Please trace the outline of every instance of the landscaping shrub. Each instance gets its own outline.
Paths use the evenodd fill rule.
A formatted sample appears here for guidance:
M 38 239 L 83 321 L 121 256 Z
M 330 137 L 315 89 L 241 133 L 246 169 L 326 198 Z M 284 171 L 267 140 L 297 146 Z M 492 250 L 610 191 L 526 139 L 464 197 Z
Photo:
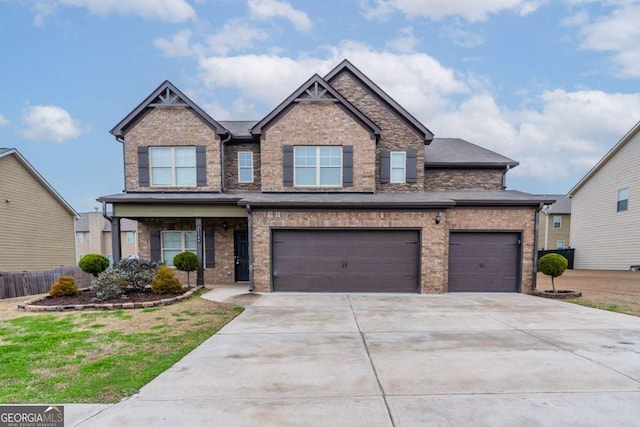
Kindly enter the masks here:
M 57 281 L 51 288 L 48 294 L 53 297 L 70 296 L 78 296 L 81 292 L 75 284 L 75 278 L 68 276 L 60 276 Z
M 128 258 L 118 261 L 112 268 L 119 271 L 125 276 L 128 283 L 128 290 L 141 292 L 151 285 L 151 283 L 157 272 L 159 264 L 146 259 L 134 258 Z
M 568 260 L 561 255 L 553 253 L 549 253 L 539 258 L 538 263 L 538 270 L 544 274 L 551 276 L 552 287 L 554 294 L 556 291 L 554 282 L 554 278 L 559 277 L 564 273 L 568 266 Z
M 92 290 L 96 291 L 96 296 L 93 298 L 94 302 L 99 302 L 114 298 L 121 299 L 127 299 L 125 293 L 129 284 L 126 275 L 120 271 L 112 268 L 102 273 L 96 278 L 92 279 Z
M 163 265 L 158 268 L 157 273 L 151 284 L 152 291 L 157 294 L 178 294 L 182 292 L 182 286 L 172 269 L 169 266 Z
M 80 259 L 78 263 L 78 267 L 83 271 L 87 273 L 92 274 L 95 278 L 101 273 L 106 270 L 109 266 L 109 259 L 99 254 L 87 254 Z
M 175 267 L 179 270 L 187 272 L 188 286 L 190 288 L 190 281 L 189 272 L 197 270 L 199 264 L 199 260 L 197 255 L 191 252 L 181 252 L 176 255 L 173 259 L 173 263 Z

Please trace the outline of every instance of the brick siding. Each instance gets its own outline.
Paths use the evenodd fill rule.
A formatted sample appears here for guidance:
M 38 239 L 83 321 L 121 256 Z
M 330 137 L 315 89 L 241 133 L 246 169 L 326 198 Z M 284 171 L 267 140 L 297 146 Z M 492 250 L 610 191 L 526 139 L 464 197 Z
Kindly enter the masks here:
M 462 191 L 503 190 L 503 170 L 476 170 L 454 169 L 435 169 L 430 170 L 426 170 L 424 176 L 424 191 L 441 191 L 443 190 Z
M 261 187 L 261 160 L 260 145 L 257 143 L 237 143 L 229 144 L 225 144 L 225 166 L 224 170 L 225 176 L 225 186 L 228 191 L 260 191 Z M 253 183 L 242 183 L 238 182 L 238 152 L 249 151 L 253 152 Z

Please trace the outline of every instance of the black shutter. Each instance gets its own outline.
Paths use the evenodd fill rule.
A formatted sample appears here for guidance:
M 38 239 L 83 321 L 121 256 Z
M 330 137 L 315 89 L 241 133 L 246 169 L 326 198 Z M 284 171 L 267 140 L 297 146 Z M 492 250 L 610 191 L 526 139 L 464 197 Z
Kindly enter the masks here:
M 380 183 L 390 183 L 390 151 L 381 151 L 380 172 Z
M 150 230 L 150 253 L 151 261 L 158 262 L 162 261 L 161 250 L 161 234 L 160 230 Z
M 353 187 L 353 146 L 349 145 L 350 146 L 343 146 L 343 168 L 342 172 L 343 176 L 343 187 Z
M 283 148 L 283 186 L 294 186 L 294 147 L 290 145 L 284 145 Z
M 150 186 L 149 175 L 149 153 L 148 146 L 140 146 L 137 148 L 138 162 L 138 167 L 139 187 L 146 187 Z
M 196 181 L 197 186 L 207 186 L 206 163 L 206 146 L 196 146 Z
M 214 230 L 204 230 L 204 234 L 205 238 L 204 243 L 205 249 L 204 247 L 205 257 L 205 268 L 211 268 L 215 267 L 215 255 L 214 234 Z
M 417 155 L 416 151 L 406 151 L 406 183 L 415 183 L 417 180 Z

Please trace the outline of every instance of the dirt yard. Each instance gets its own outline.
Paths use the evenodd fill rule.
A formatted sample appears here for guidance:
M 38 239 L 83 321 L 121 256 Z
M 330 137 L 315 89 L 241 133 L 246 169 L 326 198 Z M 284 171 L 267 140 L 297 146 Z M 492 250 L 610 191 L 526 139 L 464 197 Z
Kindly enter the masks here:
M 640 316 L 640 272 L 589 270 L 567 270 L 564 274 L 555 280 L 556 289 L 578 290 L 582 292 L 582 297 L 574 300 L 569 300 L 591 306 L 608 310 Z M 537 283 L 537 289 L 551 289 L 551 278 L 538 272 Z

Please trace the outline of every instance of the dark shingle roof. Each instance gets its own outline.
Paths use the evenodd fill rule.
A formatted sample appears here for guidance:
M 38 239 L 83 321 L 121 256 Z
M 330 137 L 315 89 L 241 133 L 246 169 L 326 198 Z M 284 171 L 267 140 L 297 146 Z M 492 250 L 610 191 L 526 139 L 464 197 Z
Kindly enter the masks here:
M 92 212 L 80 213 L 78 218 L 75 223 L 75 231 L 79 231 L 86 232 L 90 231 L 89 228 L 89 215 Z M 121 231 L 137 231 L 137 221 L 124 218 L 120 221 Z M 111 224 L 106 218 L 102 217 L 102 231 L 111 231 Z
M 250 129 L 259 121 L 219 121 L 219 123 L 227 129 L 231 134 L 235 138 L 253 138 Z
M 540 195 L 540 197 L 547 199 L 555 200 L 555 202 L 550 205 L 549 214 L 571 214 L 571 199 L 567 195 L 557 194 L 552 195 Z
M 518 165 L 519 163 L 509 158 L 459 138 L 434 138 L 430 145 L 425 147 L 425 167 L 432 167 L 507 167 L 512 168 Z

